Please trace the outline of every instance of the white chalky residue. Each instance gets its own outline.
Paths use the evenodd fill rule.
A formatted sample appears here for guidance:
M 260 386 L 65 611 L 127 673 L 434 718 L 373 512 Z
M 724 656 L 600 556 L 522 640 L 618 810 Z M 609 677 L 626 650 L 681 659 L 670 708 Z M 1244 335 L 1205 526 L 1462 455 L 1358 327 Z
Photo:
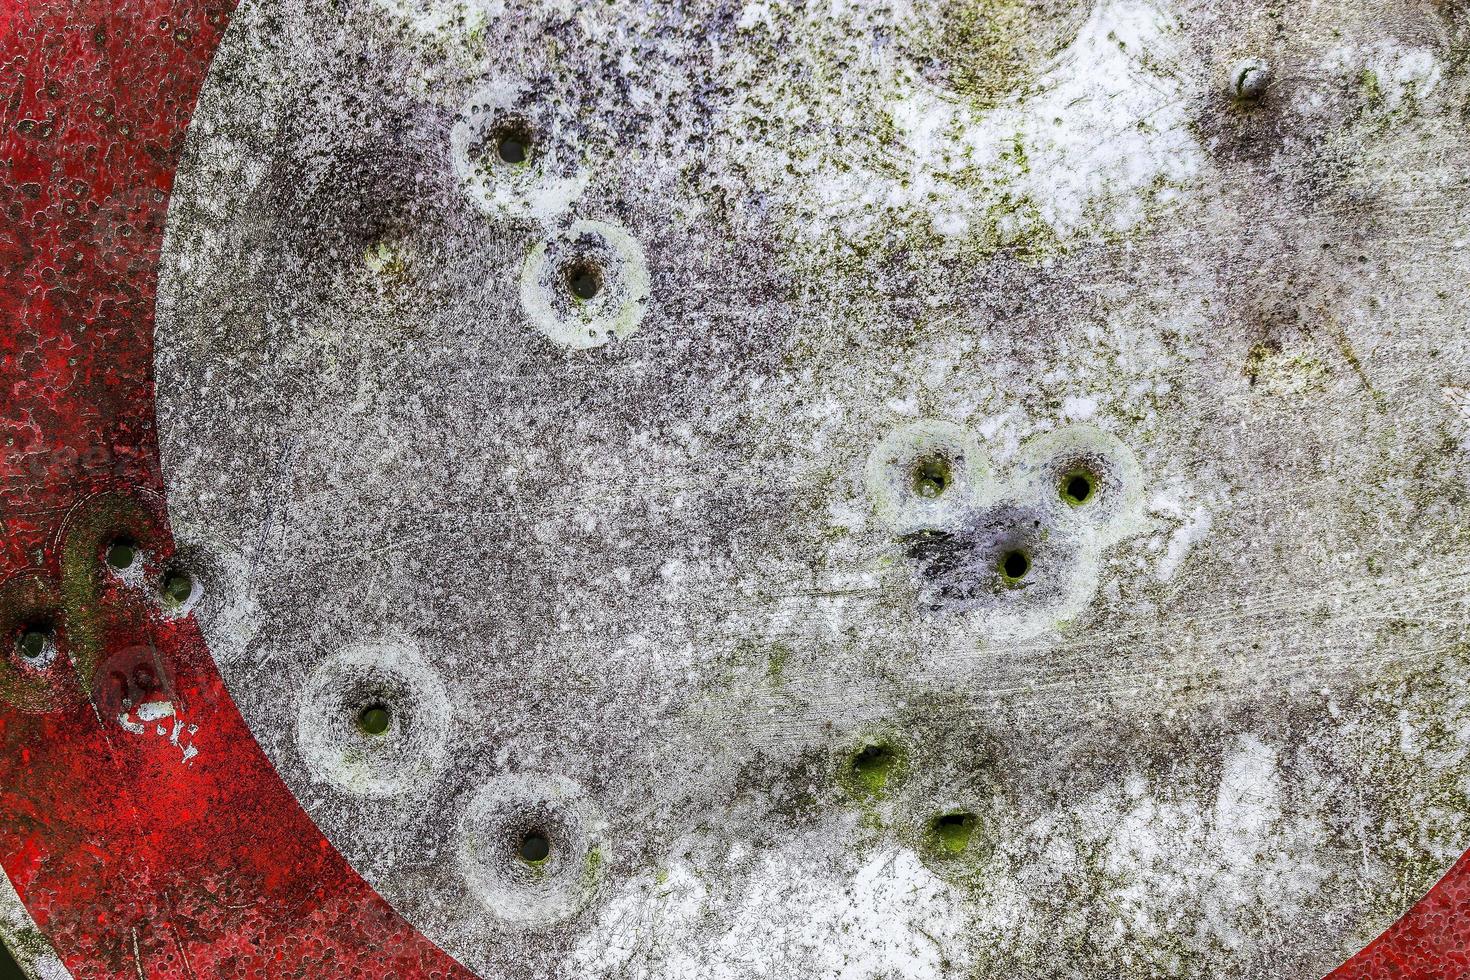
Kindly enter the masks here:
M 1059 882 L 1081 875 L 1100 883 L 1108 895 L 1101 906 L 1110 910 L 1111 922 L 1091 925 L 1119 934 L 1160 937 L 1190 926 L 1229 948 L 1244 948 L 1250 941 L 1251 895 L 1270 894 L 1281 909 L 1295 908 L 1308 901 L 1324 874 L 1318 849 L 1326 834 L 1319 819 L 1288 814 L 1277 750 L 1250 733 L 1233 737 L 1225 747 L 1215 797 L 1178 793 L 1136 772 L 1089 800 L 1049 815 L 1030 828 L 1043 856 L 1035 872 Z M 1096 843 L 1079 849 L 1077 839 Z M 1081 828 L 1077 838 L 1064 828 Z
M 1096 414 L 1098 407 L 1098 399 L 1091 396 L 1069 396 L 1063 399 L 1062 412 L 1066 417 L 1079 421 L 1085 421 L 1092 418 Z
M 132 734 L 141 735 L 147 734 L 151 724 L 155 735 L 166 738 L 169 744 L 180 751 L 182 763 L 186 765 L 200 752 L 192 742 L 192 736 L 198 733 L 198 726 L 187 723 L 177 715 L 172 701 L 147 701 L 135 706 L 124 702 L 124 710 L 117 715 L 116 720 L 121 727 Z M 173 719 L 169 725 L 161 724 L 166 719 Z
M 1211 510 L 1203 503 L 1187 499 L 1177 488 L 1157 493 L 1149 502 L 1149 511 L 1173 521 L 1177 526 L 1168 535 L 1164 550 L 1155 567 L 1155 575 L 1160 581 L 1167 582 L 1173 580 L 1191 551 L 1209 535 L 1213 522 Z
M 1225 842 L 1245 845 L 1264 836 L 1271 823 L 1280 819 L 1281 811 L 1279 778 L 1275 751 L 1253 735 L 1243 735 L 1236 738 L 1235 751 L 1227 757 L 1224 763 L 1214 814 L 1217 836 Z M 1229 849 L 1224 852 L 1240 865 L 1248 855 L 1248 847 L 1243 846 L 1238 849 Z
M 1403 45 L 1390 39 L 1369 44 L 1338 50 L 1329 62 L 1340 70 L 1359 77 L 1359 81 L 1370 88 L 1385 110 L 1392 111 L 1411 101 L 1418 101 L 1429 97 L 1438 87 L 1442 79 L 1443 65 L 1430 49 Z
M 1186 517 L 1183 524 L 1170 535 L 1165 554 L 1159 563 L 1156 574 L 1161 581 L 1171 581 L 1194 546 L 1208 534 L 1212 521 L 1209 511 L 1202 505 L 1198 505 Z
M 1188 101 L 1193 85 L 1157 66 L 1179 64 L 1190 57 L 1173 17 L 1154 3 L 1126 1 L 1099 5 L 1062 61 L 1047 93 L 1022 109 L 1024 115 L 1017 123 L 1032 158 L 1032 177 L 1024 183 L 1047 223 L 1063 238 L 1080 232 L 1101 206 L 1107 216 L 1097 215 L 1100 230 L 1123 231 L 1143 221 L 1147 190 L 1161 182 L 1187 181 L 1200 169 L 1203 154 L 1190 131 Z
M 762 2 L 751 2 L 745 4 L 742 9 L 740 18 L 737 22 L 737 27 L 742 30 L 747 30 L 759 24 L 764 24 L 768 26 L 772 24 L 771 15 L 769 4 Z
M 927 214 L 927 223 L 940 237 L 995 236 L 1003 242 L 1042 230 L 1064 241 L 1093 234 L 1126 231 L 1144 221 L 1150 200 L 1160 200 L 1165 185 L 1189 182 L 1202 167 L 1202 152 L 1190 129 L 1189 102 L 1198 80 L 1180 77 L 1172 67 L 1190 59 L 1173 16 L 1153 3 L 1119 0 L 1097 6 L 1075 39 L 1037 83 L 1037 94 L 1020 102 L 987 109 L 971 106 L 916 76 L 901 60 L 876 60 L 865 87 L 851 81 L 842 96 L 848 106 L 868 101 L 890 118 L 897 132 L 893 146 L 835 144 L 810 148 L 810 155 L 749 141 L 745 117 L 766 116 L 774 106 L 792 123 L 792 100 L 783 90 L 785 78 L 764 76 L 742 81 L 750 88 L 726 129 L 734 135 L 729 151 L 808 217 L 798 224 L 798 237 L 818 238 L 835 233 L 849 239 L 885 229 L 897 214 Z M 754 16 L 748 6 L 743 26 L 749 29 L 770 20 Z M 809 30 L 803 36 L 823 44 L 821 31 Z
M 920 980 L 963 975 L 963 933 L 967 922 L 957 895 L 906 848 L 877 852 L 849 877 L 835 879 L 817 874 L 804 854 L 771 853 L 744 862 L 732 853 L 732 864 L 751 867 L 735 881 L 707 883 L 682 864 L 673 866 L 662 876 L 636 878 L 604 906 L 599 921 L 567 958 L 565 974 L 636 976 L 650 980 L 730 980 L 753 976 L 783 976 L 830 980 L 869 980 L 876 977 Z
M 373 0 L 374 4 L 385 13 L 397 19 L 415 31 L 427 36 L 438 35 L 459 25 L 483 25 L 489 15 L 496 13 L 495 7 L 503 9 L 503 5 L 490 3 L 485 0 Z
M 970 221 L 962 215 L 954 212 L 944 212 L 935 215 L 932 221 L 933 228 L 937 234 L 950 238 L 959 238 L 964 236 L 970 231 Z

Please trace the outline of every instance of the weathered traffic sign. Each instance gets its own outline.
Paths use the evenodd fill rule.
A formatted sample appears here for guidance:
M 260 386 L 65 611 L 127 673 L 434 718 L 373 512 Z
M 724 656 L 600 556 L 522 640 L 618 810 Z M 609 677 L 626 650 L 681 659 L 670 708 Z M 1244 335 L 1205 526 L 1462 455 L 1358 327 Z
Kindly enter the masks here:
M 488 0 L 253 0 L 244 4 L 3 0 L 0 348 L 6 533 L 0 555 L 0 846 L 7 940 L 34 976 L 759 977 L 1455 977 L 1468 973 L 1470 641 L 1466 632 L 1470 350 L 1465 339 L 1470 8 L 1451 2 L 1267 4 L 1149 0 L 932 0 L 895 4 L 505 4 Z

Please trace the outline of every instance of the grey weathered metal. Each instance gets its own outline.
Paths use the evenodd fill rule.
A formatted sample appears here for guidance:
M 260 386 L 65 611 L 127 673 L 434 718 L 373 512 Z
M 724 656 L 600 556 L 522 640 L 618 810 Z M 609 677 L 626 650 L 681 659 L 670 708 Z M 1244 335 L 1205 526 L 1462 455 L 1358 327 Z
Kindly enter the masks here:
M 1465 628 L 1467 477 L 1465 8 L 1458 3 L 1026 2 L 528 4 L 287 0 L 243 5 L 206 85 L 171 211 L 158 320 L 158 397 L 171 520 L 211 586 L 189 600 L 247 721 L 317 823 L 394 906 L 462 962 L 485 975 L 608 977 L 1320 976 L 1399 916 L 1469 843 Z

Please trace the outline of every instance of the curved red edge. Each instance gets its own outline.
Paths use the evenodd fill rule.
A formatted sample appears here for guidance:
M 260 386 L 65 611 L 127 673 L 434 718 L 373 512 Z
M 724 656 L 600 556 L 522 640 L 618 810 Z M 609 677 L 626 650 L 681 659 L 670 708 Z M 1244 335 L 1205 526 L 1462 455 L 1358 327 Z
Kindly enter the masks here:
M 165 619 L 138 591 L 107 584 L 78 563 L 97 562 L 97 533 L 157 534 L 154 552 L 165 560 L 172 549 L 157 500 L 162 488 L 153 418 L 153 306 L 167 200 L 192 108 L 234 3 L 193 0 L 0 0 L 0 166 L 0 283 L 0 428 L 5 439 L 0 475 L 0 578 L 10 590 L 52 595 L 63 620 L 85 595 L 88 621 L 57 623 L 63 644 L 86 637 L 92 656 L 54 664 L 47 711 L 0 685 L 0 861 L 34 919 L 76 977 L 466 977 L 470 975 L 396 914 L 323 837 L 263 754 L 234 705 L 191 618 Z M 1468 854 L 1400 921 L 1329 977 L 1333 979 L 1470 977 L 1470 858 Z M 134 503 L 138 513 L 90 504 L 111 494 Z M 145 723 L 130 704 L 158 701 Z M 139 667 L 163 680 L 136 682 Z
M 111 583 L 88 567 L 98 534 L 152 535 L 152 552 L 165 560 L 171 547 L 156 501 L 162 488 L 153 423 L 153 305 L 167 199 L 193 105 L 230 13 L 227 4 L 193 0 L 48 0 L 31 4 L 0 0 L 0 209 L 0 427 L 4 438 L 0 618 L 14 619 L 51 601 L 62 654 L 48 670 L 51 711 L 22 710 L 12 643 L 0 688 L 0 861 L 38 925 L 76 977 L 466 977 L 471 976 L 396 914 L 326 841 L 261 751 L 231 700 L 191 617 L 165 618 L 148 590 Z

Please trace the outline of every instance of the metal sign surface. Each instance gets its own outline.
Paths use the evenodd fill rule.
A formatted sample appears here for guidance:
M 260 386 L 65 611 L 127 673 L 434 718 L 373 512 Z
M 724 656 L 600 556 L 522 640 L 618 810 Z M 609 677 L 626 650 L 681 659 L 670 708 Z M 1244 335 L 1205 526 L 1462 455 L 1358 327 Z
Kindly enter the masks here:
M 1322 977 L 1458 977 L 1470 974 L 1470 693 L 1466 609 L 1470 356 L 1465 331 L 1470 10 L 1455 2 L 1266 3 L 1141 0 L 913 0 L 897 3 L 501 3 L 490 0 L 249 0 L 244 4 L 0 0 L 0 376 L 5 537 L 0 552 L 0 930 L 29 975 L 45 977 Z

